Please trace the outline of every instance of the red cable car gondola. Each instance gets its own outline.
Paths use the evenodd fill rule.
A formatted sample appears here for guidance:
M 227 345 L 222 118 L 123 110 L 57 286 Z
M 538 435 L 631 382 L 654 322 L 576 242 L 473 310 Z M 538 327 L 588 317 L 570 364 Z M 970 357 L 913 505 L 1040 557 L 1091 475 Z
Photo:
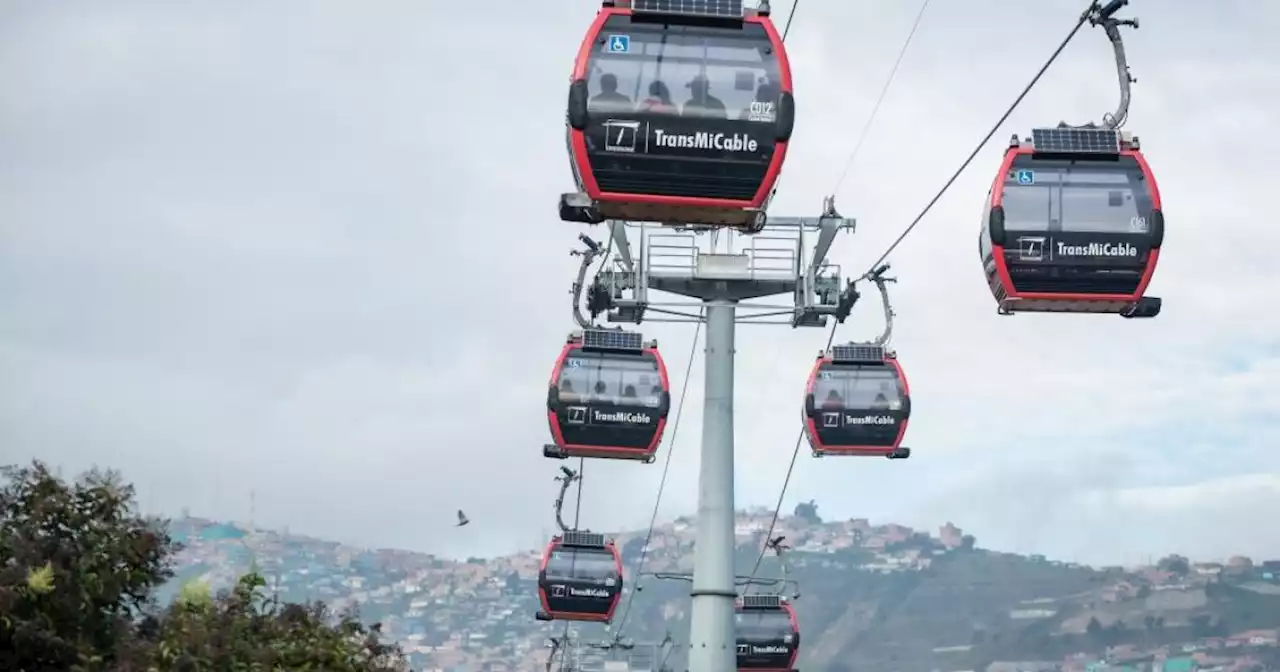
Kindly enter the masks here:
M 618 330 L 588 329 L 577 335 L 571 335 L 557 360 L 551 377 L 548 395 L 548 418 L 554 443 L 544 447 L 544 455 L 556 459 L 575 457 L 630 459 L 652 462 L 661 439 L 670 405 L 668 376 L 656 342 L 645 343 L 639 333 Z
M 771 21 L 766 1 L 759 10 L 744 10 L 742 0 L 605 0 L 579 49 L 568 98 L 567 143 L 578 191 L 560 198 L 560 216 L 564 221 L 596 223 L 609 219 L 728 226 L 757 231 L 765 225 L 765 209 L 781 169 L 795 121 L 790 68 L 782 39 Z M 688 96 L 672 97 L 686 88 Z
M 1034 130 L 1031 139 L 1019 141 L 1016 135 L 1008 148 L 986 205 L 980 249 L 988 282 L 1002 315 L 1023 312 L 1117 313 L 1127 317 L 1155 317 L 1160 311 L 1161 299 L 1143 296 L 1155 272 L 1164 235 L 1164 220 L 1158 187 L 1136 139 L 1111 128 L 1059 128 Z
M 622 595 L 623 581 L 623 568 L 620 555 L 613 541 L 605 541 L 603 535 L 585 532 L 569 531 L 552 539 L 543 556 L 538 577 L 538 588 L 541 610 L 534 616 L 541 621 L 562 620 L 577 621 L 610 622 Z
M 740 598 L 736 604 L 735 625 L 737 670 L 744 671 L 794 672 L 800 649 L 800 633 L 794 608 L 782 597 L 775 595 L 749 595 Z
M 894 353 L 880 345 L 849 343 L 820 354 L 811 372 L 804 404 L 804 425 L 814 456 L 836 455 L 881 456 L 893 459 L 904 459 L 910 457 L 910 449 L 901 446 L 907 428 L 911 410 L 910 392 L 906 377 Z

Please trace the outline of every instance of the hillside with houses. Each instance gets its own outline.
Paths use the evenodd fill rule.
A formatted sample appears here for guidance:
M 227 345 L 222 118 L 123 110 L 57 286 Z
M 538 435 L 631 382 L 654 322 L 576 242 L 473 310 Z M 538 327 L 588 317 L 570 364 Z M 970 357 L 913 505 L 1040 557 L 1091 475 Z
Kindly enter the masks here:
M 1239 557 L 1200 563 L 1172 555 L 1147 568 L 1092 568 L 1042 557 L 1013 555 L 977 548 L 977 540 L 950 522 L 931 532 L 861 519 L 822 521 L 811 502 L 780 520 L 774 534 L 786 536 L 785 571 L 800 587 L 795 603 L 804 639 L 800 668 L 810 672 L 888 672 L 988 670 L 1006 672 L 1133 670 L 1280 670 L 1280 562 Z M 334 606 L 355 608 L 405 647 L 417 669 L 454 672 L 543 670 L 548 636 L 561 636 L 565 626 L 535 622 L 537 573 L 542 549 L 493 558 L 457 561 L 414 552 L 364 548 L 228 523 L 184 517 L 171 523 L 174 536 L 186 546 L 179 556 L 178 582 L 199 580 L 220 588 L 254 565 L 267 577 L 269 586 L 287 600 L 322 600 Z M 663 660 L 672 671 L 682 669 L 680 639 L 687 630 L 689 584 L 670 577 L 691 570 L 694 521 L 684 518 L 656 527 L 645 549 L 645 530 L 614 534 L 627 566 L 627 600 L 634 598 L 621 634 L 637 643 L 672 641 L 657 658 L 629 669 L 656 669 Z M 736 530 L 740 572 L 749 573 L 756 562 L 772 511 L 740 511 Z M 597 626 L 573 627 L 581 641 L 608 641 L 609 634 Z M 777 577 L 785 567 L 769 556 L 757 576 Z M 643 554 L 644 575 L 634 575 Z

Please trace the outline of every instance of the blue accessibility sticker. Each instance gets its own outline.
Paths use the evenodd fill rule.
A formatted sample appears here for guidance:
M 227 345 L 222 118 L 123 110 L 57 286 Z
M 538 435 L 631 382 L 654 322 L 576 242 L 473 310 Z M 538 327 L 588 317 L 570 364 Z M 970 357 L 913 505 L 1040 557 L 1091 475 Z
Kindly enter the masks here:
M 629 35 L 616 34 L 609 36 L 607 43 L 607 51 L 611 53 L 628 53 L 630 50 L 630 39 Z
M 1031 170 L 1018 170 L 1016 173 L 1016 180 L 1019 185 L 1034 185 L 1034 172 Z

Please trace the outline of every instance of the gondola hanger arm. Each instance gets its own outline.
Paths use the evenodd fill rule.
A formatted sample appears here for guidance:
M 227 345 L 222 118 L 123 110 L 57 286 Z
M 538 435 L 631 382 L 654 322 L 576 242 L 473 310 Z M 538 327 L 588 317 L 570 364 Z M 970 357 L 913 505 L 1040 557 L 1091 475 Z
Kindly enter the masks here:
M 876 285 L 882 301 L 884 320 L 884 329 L 879 337 L 873 342 L 877 345 L 884 346 L 888 344 L 893 332 L 893 321 L 896 314 L 892 307 L 887 288 L 887 284 L 897 282 L 897 278 L 886 277 L 885 273 L 890 269 L 890 264 L 886 263 L 875 268 L 862 277 L 862 280 L 871 282 Z
M 555 514 L 557 524 L 563 534 L 571 531 L 563 519 L 563 507 L 567 492 L 570 487 L 575 481 L 580 479 L 579 474 L 573 470 L 562 466 L 561 469 L 562 474 L 555 477 L 556 481 L 561 483 L 560 490 L 555 502 Z
M 1104 114 L 1101 126 L 1108 129 L 1120 129 L 1127 119 L 1131 98 L 1131 84 L 1138 82 L 1132 75 L 1128 66 L 1126 53 L 1119 27 L 1126 26 L 1137 29 L 1140 22 L 1136 19 L 1118 19 L 1114 16 L 1119 10 L 1129 4 L 1129 0 L 1111 0 L 1106 5 L 1096 2 L 1085 12 L 1084 17 L 1093 27 L 1101 26 L 1112 46 L 1120 92 L 1120 100 L 1114 112 Z
M 581 256 L 582 260 L 576 279 L 572 286 L 573 306 L 573 315 L 575 320 L 582 328 L 587 329 L 593 327 L 592 322 L 583 313 L 581 308 L 583 291 L 587 274 L 596 257 L 602 253 L 600 245 L 584 234 L 579 234 L 579 240 L 585 245 L 586 250 L 574 250 L 570 251 L 570 256 Z

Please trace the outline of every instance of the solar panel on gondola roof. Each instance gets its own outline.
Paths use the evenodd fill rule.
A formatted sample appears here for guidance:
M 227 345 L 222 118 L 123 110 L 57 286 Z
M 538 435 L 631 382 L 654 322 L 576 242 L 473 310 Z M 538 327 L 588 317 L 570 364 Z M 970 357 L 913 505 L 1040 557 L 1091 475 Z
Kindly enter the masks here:
M 583 333 L 583 347 L 593 349 L 627 351 L 639 351 L 643 349 L 643 338 L 641 333 L 615 330 L 587 329 Z
M 845 345 L 834 346 L 831 351 L 831 357 L 834 362 L 854 363 L 859 362 L 882 362 L 885 358 L 885 347 L 872 344 L 849 344 Z
M 745 595 L 742 599 L 742 604 L 744 609 L 775 609 L 781 607 L 781 598 L 777 595 Z
M 632 12 L 639 14 L 663 14 L 723 18 L 742 18 L 744 15 L 743 0 L 632 0 Z
M 1098 154 L 1118 154 L 1120 150 L 1120 132 L 1114 129 L 1090 128 L 1049 128 L 1045 129 L 1033 129 L 1032 135 L 1035 152 Z
M 564 533 L 562 540 L 565 546 L 598 547 L 605 547 L 604 534 L 576 531 L 569 531 Z

